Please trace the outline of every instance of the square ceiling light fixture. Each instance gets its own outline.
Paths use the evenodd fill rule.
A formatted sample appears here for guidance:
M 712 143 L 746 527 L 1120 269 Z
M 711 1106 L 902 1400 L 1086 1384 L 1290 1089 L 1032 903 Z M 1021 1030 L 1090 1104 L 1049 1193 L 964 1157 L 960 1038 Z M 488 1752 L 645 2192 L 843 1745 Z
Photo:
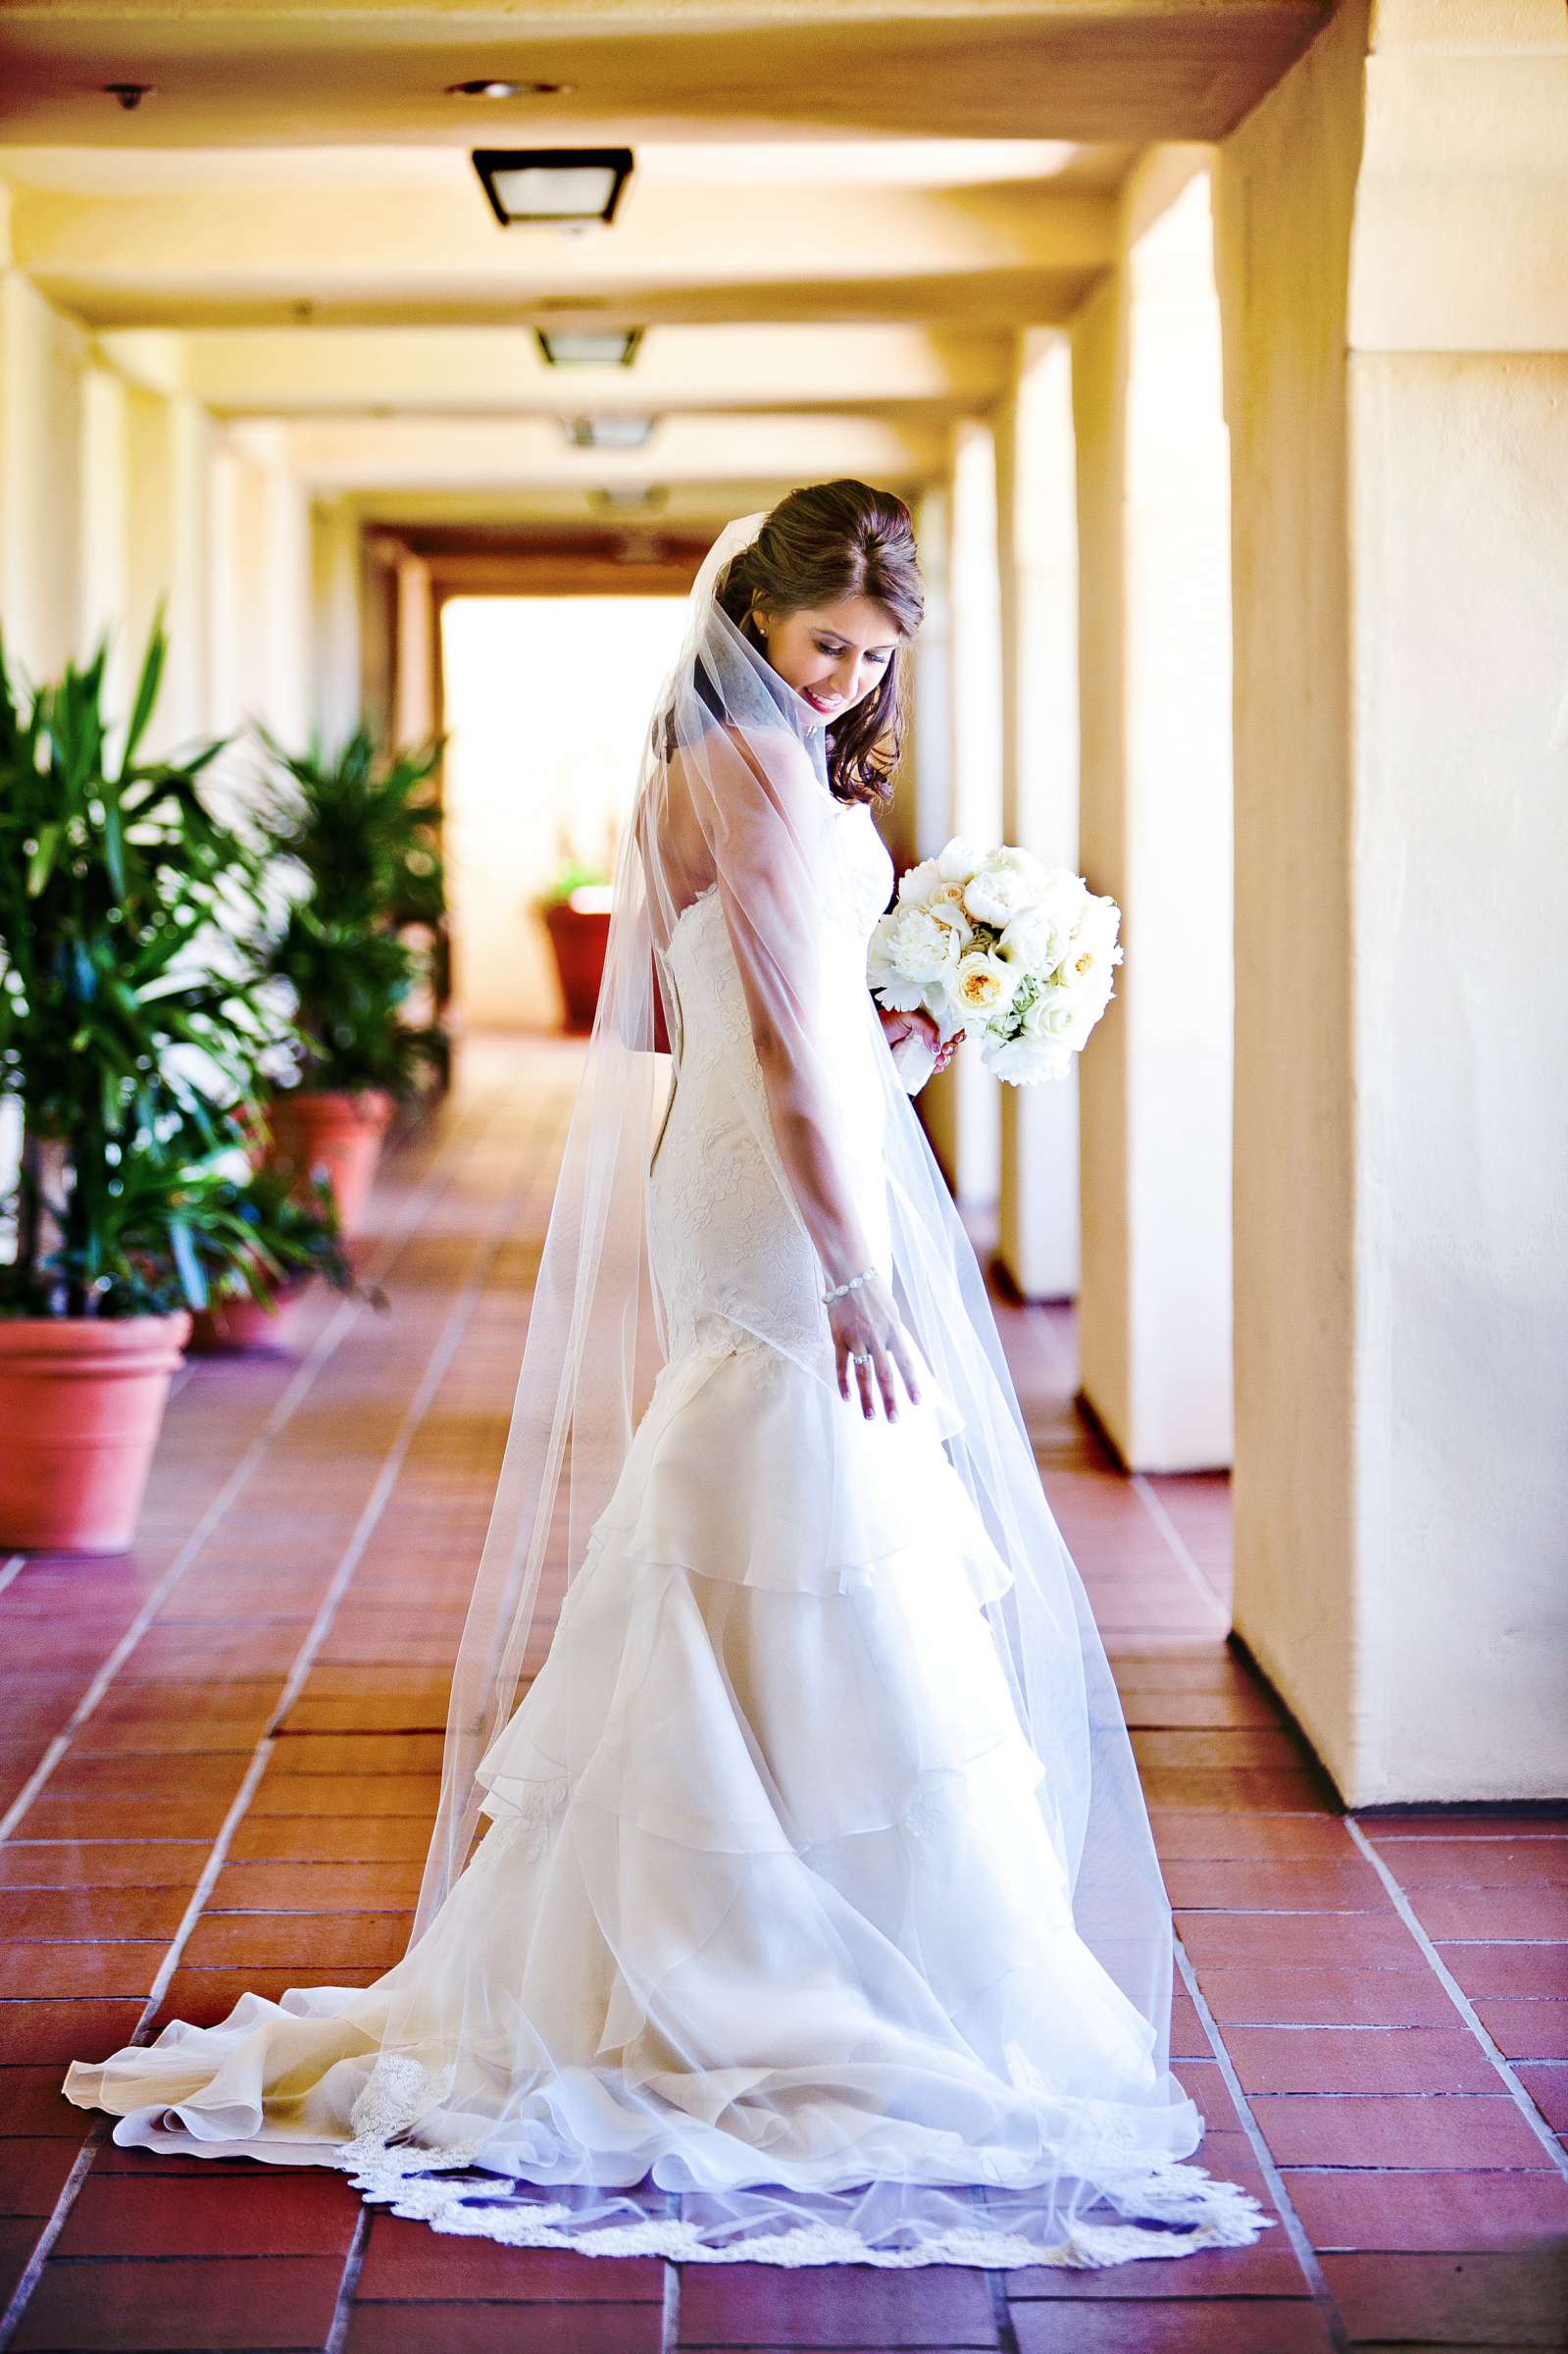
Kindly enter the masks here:
M 547 224 L 555 227 L 611 222 L 633 160 L 631 148 L 482 149 L 474 151 L 472 159 L 492 209 L 502 226 Z
M 661 511 L 667 503 L 669 492 L 667 485 L 643 486 L 607 486 L 594 488 L 588 494 L 590 503 L 601 512 L 609 514 L 651 514 Z
M 569 443 L 578 448 L 622 451 L 639 449 L 647 442 L 656 421 L 652 416 L 627 415 L 592 416 L 563 420 Z
M 602 329 L 562 329 L 534 331 L 544 364 L 559 367 L 593 366 L 630 366 L 645 332 L 640 328 L 628 330 Z

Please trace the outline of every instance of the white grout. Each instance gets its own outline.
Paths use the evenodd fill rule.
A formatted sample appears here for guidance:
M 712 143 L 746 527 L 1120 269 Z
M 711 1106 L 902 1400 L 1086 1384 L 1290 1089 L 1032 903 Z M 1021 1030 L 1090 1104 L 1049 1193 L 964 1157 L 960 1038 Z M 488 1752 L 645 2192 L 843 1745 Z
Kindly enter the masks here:
M 1198 2017 L 1213 2055 L 1280 2216 L 1287 2236 L 1306 2277 L 1336 2354 L 1351 2354 L 1351 2340 L 1319 2257 L 1293 2204 L 1282 2175 L 1241 2085 L 1236 2067 L 1198 1983 L 1196 1972 L 1178 1935 L 1174 1949 L 1176 1965 Z M 1172 2066 L 1179 2073 L 1182 2063 L 1177 2059 Z
M 1511 2064 L 1483 2024 L 1469 1997 L 1465 1994 L 1415 1913 L 1401 1884 L 1352 1816 L 1345 1816 L 1346 1826 L 1354 1843 L 1374 1868 L 1404 1923 L 1473 2037 L 1477 2041 L 1557 2171 L 1568 2177 L 1568 2154 L 1531 2097 Z

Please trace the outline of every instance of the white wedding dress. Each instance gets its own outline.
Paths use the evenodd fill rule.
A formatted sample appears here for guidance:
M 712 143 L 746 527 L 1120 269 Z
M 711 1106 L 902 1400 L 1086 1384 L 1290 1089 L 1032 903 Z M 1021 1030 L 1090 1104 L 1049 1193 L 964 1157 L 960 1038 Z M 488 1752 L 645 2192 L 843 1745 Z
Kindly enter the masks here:
M 668 1358 L 567 1596 L 546 1663 L 480 1768 L 492 1824 L 422 1939 L 374 1986 L 246 1994 L 220 2025 L 168 2024 L 153 2044 L 69 2070 L 70 2099 L 117 2113 L 120 2143 L 344 2168 L 364 2194 L 439 2229 L 519 2244 L 707 2261 L 1091 2265 L 1250 2241 L 1267 2222 L 1247 2193 L 1180 2163 L 1200 2141 L 1200 2116 L 1164 2068 L 1155 2031 L 1079 1937 L 1038 1760 L 1022 1733 L 983 1606 L 1012 1582 L 945 1454 L 940 1391 L 875 1420 L 747 1327 L 798 1315 L 802 1357 L 819 1335 L 821 1271 L 803 1232 L 783 1214 L 743 994 L 713 886 L 681 913 L 668 947 L 680 1003 L 679 1071 L 651 1163 L 648 1235 L 668 1323 Z M 888 898 L 892 864 L 864 803 L 836 809 L 860 927 L 842 939 L 843 988 L 864 991 L 866 936 Z M 842 1146 L 877 1248 L 883 1093 L 848 1069 Z M 864 1032 L 845 1024 L 841 1054 L 864 1053 Z

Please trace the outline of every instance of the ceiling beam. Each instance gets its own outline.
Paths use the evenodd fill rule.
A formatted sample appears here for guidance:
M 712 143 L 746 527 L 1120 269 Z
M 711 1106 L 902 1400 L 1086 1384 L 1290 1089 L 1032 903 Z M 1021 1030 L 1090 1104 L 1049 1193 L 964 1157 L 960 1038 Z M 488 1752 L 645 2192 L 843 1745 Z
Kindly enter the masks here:
M 1050 136 L 1084 140 L 1216 139 L 1255 104 L 1328 20 L 1327 0 L 7 0 L 0 21 L 0 135 L 74 144 L 115 138 L 174 145 L 407 139 L 468 141 L 474 115 L 539 140 L 641 139 L 705 128 L 731 138 L 771 135 L 783 127 L 864 135 Z M 448 84 L 493 75 L 569 84 L 568 95 L 479 109 L 445 95 Z M 100 89 L 109 80 L 156 85 L 136 115 L 119 117 Z

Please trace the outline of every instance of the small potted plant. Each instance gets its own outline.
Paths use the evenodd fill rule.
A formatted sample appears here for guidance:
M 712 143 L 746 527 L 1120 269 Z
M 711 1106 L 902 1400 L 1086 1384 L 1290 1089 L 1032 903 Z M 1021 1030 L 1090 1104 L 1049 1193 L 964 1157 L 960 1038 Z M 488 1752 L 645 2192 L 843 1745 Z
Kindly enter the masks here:
M 278 773 L 263 809 L 264 840 L 288 900 L 266 962 L 291 990 L 300 1039 L 289 1081 L 275 1092 L 269 1110 L 273 1154 L 300 1171 L 326 1168 L 335 1197 L 342 1237 L 351 1239 L 357 1231 L 394 1107 L 418 1094 L 423 1078 L 443 1066 L 445 1041 L 439 1025 L 408 1020 L 407 1006 L 424 977 L 425 957 L 402 934 L 406 924 L 437 925 L 444 903 L 438 842 L 439 808 L 430 789 L 441 742 L 382 757 L 363 723 L 336 751 L 314 740 L 303 754 L 290 754 L 262 731 Z
M 210 1352 L 287 1346 L 293 1319 L 317 1276 L 338 1293 L 366 1298 L 379 1309 L 386 1305 L 381 1291 L 360 1284 L 342 1240 L 333 1191 L 324 1169 L 307 1178 L 287 1163 L 264 1161 L 242 1176 L 225 1175 L 216 1196 L 245 1230 L 249 1244 L 244 1257 L 236 1257 L 227 1245 L 208 1255 L 197 1241 L 208 1291 L 208 1305 L 195 1313 L 191 1347 Z
M 0 648 L 0 1090 L 21 1129 L 16 1166 L 0 1180 L 0 1224 L 10 1251 L 0 1258 L 0 1548 L 122 1551 L 131 1538 L 173 1371 L 207 1289 L 202 1266 L 245 1254 L 246 1234 L 209 1181 L 213 1156 L 231 1142 L 230 1112 L 259 1092 L 261 1060 L 279 1036 L 253 972 L 235 967 L 228 946 L 256 916 L 257 866 L 248 845 L 208 807 L 201 780 L 220 743 L 163 761 L 138 756 L 161 681 L 166 639 L 155 623 L 118 759 L 111 760 L 103 694 L 106 647 L 47 687 L 14 684 Z
M 570 1035 L 584 1035 L 591 1030 L 603 978 L 613 895 L 614 833 L 608 836 L 604 859 L 598 862 L 584 861 L 576 853 L 564 828 L 558 842 L 560 856 L 556 871 L 533 902 L 543 920 L 551 943 L 563 1006 L 562 1028 Z

